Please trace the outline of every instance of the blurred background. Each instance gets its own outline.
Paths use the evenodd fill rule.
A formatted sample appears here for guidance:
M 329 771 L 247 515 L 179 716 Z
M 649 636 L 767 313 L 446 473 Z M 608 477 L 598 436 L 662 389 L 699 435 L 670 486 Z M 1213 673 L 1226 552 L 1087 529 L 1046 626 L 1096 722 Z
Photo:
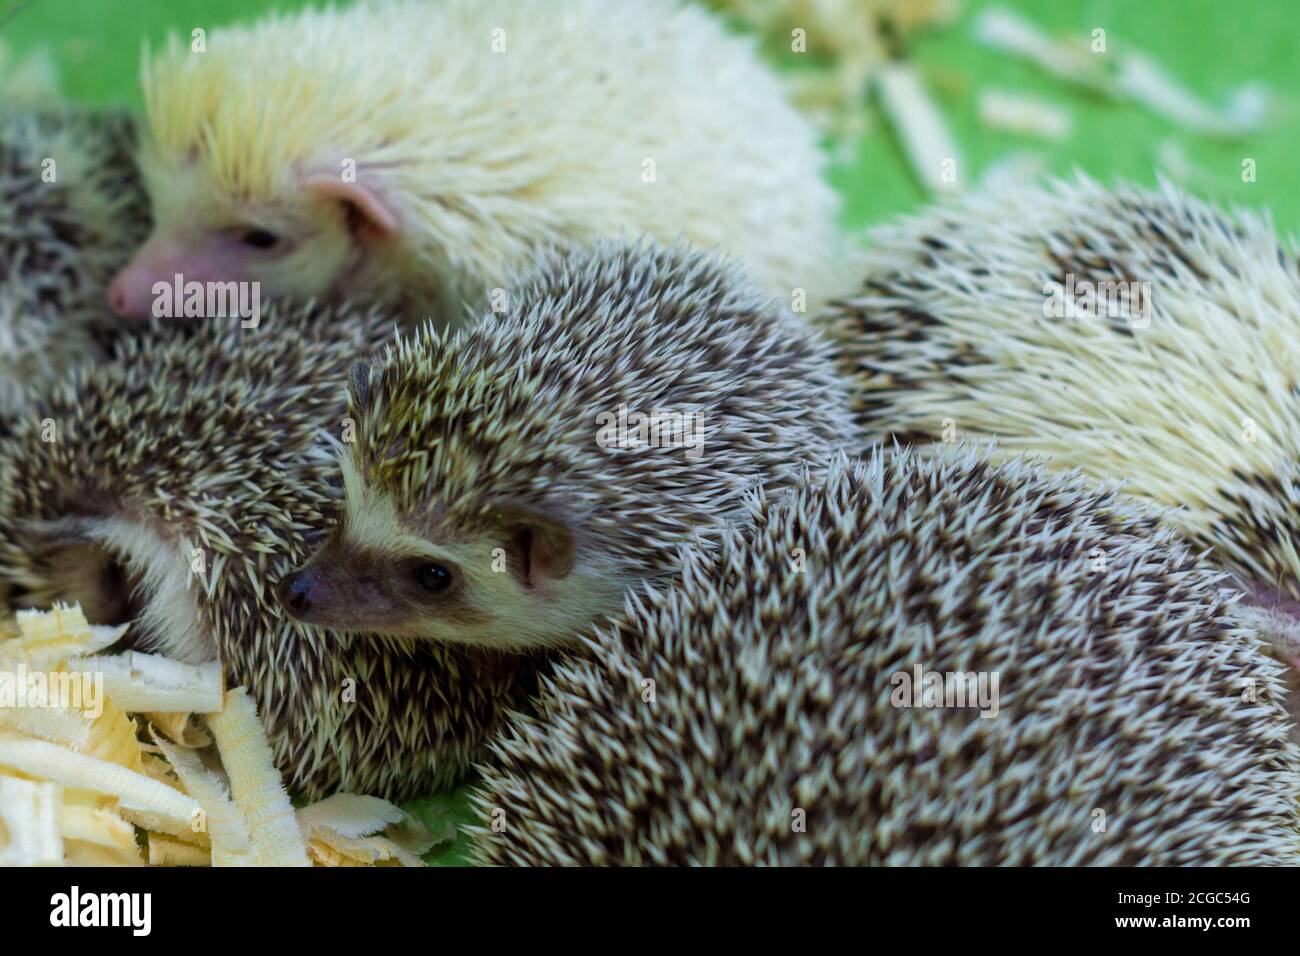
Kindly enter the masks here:
M 1291 231 L 1300 221 L 1296 158 L 1300 143 L 1296 95 L 1300 88 L 1299 8 L 1293 0 L 888 0 L 699 0 L 724 11 L 738 29 L 764 34 L 766 51 L 819 106 L 836 99 L 834 86 L 843 85 L 840 116 L 822 117 L 835 160 L 831 175 L 846 200 L 846 225 L 861 226 L 916 207 L 928 196 L 907 156 L 897 124 L 890 122 L 871 77 L 888 56 L 901 60 L 913 72 L 956 147 L 958 183 L 967 187 L 986 175 L 1026 176 L 1041 170 L 1066 174 L 1076 167 L 1107 181 L 1117 175 L 1149 184 L 1159 171 L 1209 199 L 1272 208 L 1280 230 Z M 41 48 L 50 52 L 68 96 L 85 102 L 137 104 L 136 70 L 141 44 L 266 13 L 306 5 L 300 0 L 0 0 L 0 37 L 11 61 Z M 1097 77 L 1058 78 L 1052 71 L 980 38 L 990 13 L 1009 12 L 1059 45 L 1055 55 L 1067 67 L 1070 42 L 1089 52 L 1096 29 L 1105 30 L 1105 59 L 1111 74 L 1130 52 L 1164 73 L 1178 95 L 1190 95 L 1234 122 L 1251 113 L 1242 130 L 1214 134 L 1096 85 Z M 1023 100 L 1044 111 L 1052 134 L 1010 130 L 1035 118 L 1013 115 Z M 1232 113 L 1234 95 L 1245 105 L 1258 90 L 1268 98 L 1264 115 L 1256 117 L 1258 103 Z M 807 29 L 807 52 L 791 52 L 793 25 Z M 1253 160 L 1253 182 L 1242 180 L 1245 159 Z M 995 123 L 985 112 L 1004 114 Z

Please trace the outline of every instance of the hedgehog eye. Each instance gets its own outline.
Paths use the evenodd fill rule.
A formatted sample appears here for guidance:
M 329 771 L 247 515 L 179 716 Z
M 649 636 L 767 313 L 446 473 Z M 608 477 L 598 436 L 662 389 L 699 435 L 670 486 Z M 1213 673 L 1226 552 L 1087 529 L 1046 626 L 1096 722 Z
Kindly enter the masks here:
M 450 585 L 452 581 L 452 573 L 442 565 L 433 563 L 419 565 L 414 572 L 415 580 L 423 589 L 431 593 L 445 591 Z
M 279 243 L 279 236 L 265 229 L 252 229 L 243 233 L 242 240 L 244 244 L 260 250 L 271 249 Z

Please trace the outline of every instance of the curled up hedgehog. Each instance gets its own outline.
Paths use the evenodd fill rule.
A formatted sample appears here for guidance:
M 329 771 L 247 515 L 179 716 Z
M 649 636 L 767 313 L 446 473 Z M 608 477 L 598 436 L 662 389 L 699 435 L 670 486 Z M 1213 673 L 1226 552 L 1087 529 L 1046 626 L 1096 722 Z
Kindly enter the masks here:
M 1268 219 L 1244 212 L 1225 213 L 1166 184 L 1155 191 L 1126 186 L 1111 190 L 1084 179 L 969 197 L 881 229 L 872 242 L 872 267 L 857 294 L 828 308 L 821 319 L 836 340 L 864 433 L 920 442 L 992 436 L 1003 455 L 1035 452 L 1054 469 L 1075 469 L 1172 510 L 1169 517 L 1197 544 L 1209 548 L 1269 617 L 1282 658 L 1300 663 L 1300 554 L 1300 268 L 1295 247 L 1279 243 Z
M 611 242 L 554 255 L 520 281 L 507 313 L 487 316 L 462 334 L 442 335 L 428 328 L 353 375 L 351 412 L 358 436 L 342 459 L 346 492 L 340 524 L 307 564 L 279 585 L 286 608 L 302 621 L 326 627 L 509 650 L 560 646 L 618 607 L 626 588 L 671 571 L 678 545 L 690 539 L 708 548 L 727 519 L 742 514 L 743 493 L 759 478 L 778 488 L 797 476 L 801 458 L 816 464 L 852 435 L 846 401 L 824 341 L 799 329 L 793 317 L 729 267 L 685 248 Z
M 79 370 L 72 380 L 35 403 L 35 417 L 0 444 L 0 593 L 9 609 L 50 607 L 56 600 L 78 601 L 96 623 L 131 622 L 134 643 L 187 662 L 221 659 L 229 686 L 248 685 L 268 732 L 277 764 L 294 790 L 315 798 L 339 788 L 403 796 L 448 784 L 469 759 L 500 706 L 522 706 L 528 699 L 527 661 L 508 670 L 436 647 L 411 647 L 299 627 L 278 611 L 274 581 L 305 554 L 332 518 L 338 494 L 336 450 L 345 426 L 346 398 L 342 383 L 351 364 L 389 337 L 392 325 L 375 314 L 303 308 L 266 314 L 256 331 L 217 319 L 197 324 L 185 340 L 127 340 L 121 360 Z
M 1295 795 L 1300 781 L 1300 751 L 1287 738 L 1280 665 L 1268 656 L 1261 638 L 1238 620 L 1224 576 L 1148 512 L 1070 476 L 1056 476 L 1018 459 L 994 466 L 983 451 L 945 448 L 930 458 L 874 453 L 863 462 L 834 461 L 825 477 L 806 476 L 788 493 L 752 498 L 751 531 L 727 531 L 716 554 L 687 551 L 678 587 L 640 590 L 627 598 L 621 615 L 543 678 L 539 711 L 515 718 L 494 742 L 474 802 L 485 824 L 474 833 L 477 860 L 504 865 L 1247 865 L 1300 863 Z
M 815 132 L 787 101 L 777 78 L 762 65 L 749 40 L 729 34 L 714 16 L 683 0 L 611 4 L 603 0 L 364 0 L 349 7 L 308 10 L 214 31 L 201 51 L 173 43 L 146 60 L 142 71 L 149 130 L 140 156 L 156 222 L 154 233 L 113 283 L 109 301 L 120 315 L 148 316 L 156 282 L 186 281 L 260 281 L 263 298 L 344 296 L 365 303 L 389 301 L 414 317 L 450 322 L 542 246 L 621 235 L 685 241 L 738 256 L 766 291 L 789 300 L 797 288 L 813 303 L 833 292 L 838 200 L 824 180 Z
M 119 113 L 94 114 L 62 109 L 0 115 L 0 432 L 26 407 L 31 392 L 58 378 L 75 364 L 104 356 L 111 332 L 104 296 L 110 281 L 148 231 L 149 214 L 133 160 L 135 133 L 130 117 Z
M 455 334 L 421 331 L 354 372 L 350 410 L 346 370 L 386 338 L 388 325 L 370 313 L 305 308 L 268 314 L 256 331 L 206 323 L 183 341 L 133 343 L 121 361 L 85 371 L 38 408 L 58 429 L 54 443 L 33 423 L 0 445 L 0 583 L 12 608 L 79 600 L 96 622 L 135 621 L 140 641 L 175 658 L 222 660 L 232 682 L 249 685 L 289 786 L 312 797 L 340 788 L 401 798 L 448 786 L 463 776 L 507 710 L 523 710 L 535 691 L 536 648 L 561 643 L 619 604 L 623 586 L 651 577 L 693 533 L 716 538 L 712 523 L 740 508 L 743 491 L 758 476 L 780 484 L 797 474 L 791 448 L 824 460 L 852 426 L 826 343 L 794 331 L 795 320 L 731 269 L 680 248 L 611 244 L 554 256 L 509 286 L 508 309 Z M 597 417 L 626 403 L 629 421 L 644 412 L 700 413 L 659 433 L 668 444 L 602 442 Z

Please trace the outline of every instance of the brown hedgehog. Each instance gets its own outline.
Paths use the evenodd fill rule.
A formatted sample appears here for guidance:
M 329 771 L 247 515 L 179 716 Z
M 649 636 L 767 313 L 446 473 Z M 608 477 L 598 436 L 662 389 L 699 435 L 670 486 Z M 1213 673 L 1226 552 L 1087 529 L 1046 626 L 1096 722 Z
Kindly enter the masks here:
M 281 613 L 272 587 L 327 531 L 338 503 L 337 449 L 346 429 L 346 369 L 388 337 L 393 326 L 376 315 L 304 308 L 267 314 L 255 332 L 233 323 L 200 323 L 186 341 L 127 341 L 121 361 L 89 368 L 39 403 L 12 437 L 0 443 L 0 598 L 12 609 L 78 600 L 97 623 L 133 620 L 142 644 L 184 661 L 222 660 L 229 685 L 248 685 L 271 738 L 275 759 L 292 789 L 314 798 L 339 788 L 401 798 L 451 784 L 462 774 L 505 708 L 524 706 L 530 691 L 530 660 L 515 656 L 504 662 L 463 648 L 406 645 L 373 636 L 363 640 L 299 624 Z
M 800 458 L 823 462 L 840 442 L 853 438 L 847 406 L 826 345 L 734 269 L 686 248 L 612 242 L 556 254 L 517 281 L 507 308 L 459 334 L 443 335 L 427 329 L 355 374 L 352 410 L 358 437 L 342 460 L 347 494 L 340 526 L 306 566 L 280 586 L 289 613 L 320 626 L 498 648 L 550 646 L 570 641 L 595 620 L 618 608 L 626 588 L 670 569 L 683 540 L 714 541 L 725 519 L 742 514 L 743 493 L 759 478 L 776 488 L 797 475 Z
M 806 478 L 788 494 L 754 498 L 751 533 L 730 532 L 716 555 L 688 554 L 679 587 L 630 595 L 619 619 L 584 642 L 587 655 L 562 662 L 544 680 L 539 712 L 518 718 L 494 743 L 475 802 L 488 827 L 476 830 L 474 853 L 481 863 L 523 865 L 693 864 L 990 865 L 1295 865 L 1300 859 L 1295 796 L 1300 780 L 1300 752 L 1286 737 L 1281 668 L 1234 612 L 1235 591 L 1153 515 L 1071 477 L 1054 476 L 1019 460 L 993 466 L 984 452 L 943 450 L 931 458 L 875 453 L 864 463 L 837 462 L 825 479 Z

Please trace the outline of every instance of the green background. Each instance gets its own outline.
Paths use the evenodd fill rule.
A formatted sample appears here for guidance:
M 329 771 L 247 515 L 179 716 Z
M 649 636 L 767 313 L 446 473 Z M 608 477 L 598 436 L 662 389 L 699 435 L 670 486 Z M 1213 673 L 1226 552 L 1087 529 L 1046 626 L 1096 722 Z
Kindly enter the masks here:
M 1279 112 L 1261 134 L 1238 142 L 1214 141 L 1186 133 L 1136 107 L 1089 95 L 974 43 L 970 26 L 973 16 L 992 1 L 966 0 L 960 18 L 950 27 L 917 38 L 910 50 L 961 147 L 966 181 L 1008 154 L 1030 151 L 1041 155 L 1049 171 L 1066 174 L 1076 167 L 1104 180 L 1122 177 L 1145 183 L 1154 182 L 1157 146 L 1168 139 L 1183 150 L 1197 173 L 1187 186 L 1220 202 L 1270 207 L 1280 230 L 1290 232 L 1300 220 L 1294 161 L 1300 138 L 1294 92 L 1300 89 L 1300 2 L 1290 0 L 1001 0 L 1054 34 L 1088 36 L 1095 27 L 1105 28 L 1112 53 L 1130 44 L 1150 54 L 1193 91 L 1217 106 L 1234 86 L 1262 79 L 1279 98 Z M 67 94 L 84 102 L 138 104 L 136 69 L 142 42 L 158 42 L 172 30 L 187 35 L 194 27 L 212 28 L 273 9 L 303 6 L 302 0 L 11 0 L 0 0 L 0 35 L 17 53 L 43 47 L 55 55 Z M 886 125 L 875 116 L 863 140 L 844 151 L 830 174 L 846 200 L 845 225 L 862 226 L 919 206 L 924 200 Z M 976 117 L 976 95 L 987 86 L 1034 94 L 1067 109 L 1075 122 L 1071 138 L 1052 144 L 985 130 Z M 472 819 L 462 793 L 417 802 L 410 807 L 441 833 L 449 820 L 462 823 Z M 462 861 L 463 836 L 454 848 L 430 854 L 431 863 L 446 864 Z M 1256 160 L 1256 182 L 1241 182 L 1242 159 Z
M 1066 173 L 1076 166 L 1100 178 L 1121 176 L 1143 182 L 1153 182 L 1156 145 L 1168 137 L 1181 146 L 1201 174 L 1190 184 L 1198 193 L 1220 201 L 1272 208 L 1280 228 L 1290 231 L 1300 220 L 1300 195 L 1294 189 L 1294 156 L 1300 140 L 1294 93 L 1300 89 L 1300 3 L 1292 0 L 1001 0 L 1055 34 L 1089 35 L 1095 27 L 1105 28 L 1111 52 L 1130 44 L 1154 55 L 1170 72 L 1211 103 L 1220 103 L 1233 86 L 1258 77 L 1282 98 L 1280 114 L 1261 135 L 1237 143 L 1214 142 L 1181 131 L 1135 107 L 1090 96 L 975 44 L 969 25 L 978 9 L 996 4 L 984 0 L 967 0 L 955 25 L 917 39 L 911 50 L 961 145 L 968 175 L 1017 150 L 1041 151 L 1051 171 Z M 157 41 L 173 30 L 188 34 L 195 26 L 210 28 L 277 8 L 304 6 L 301 0 L 28 0 L 0 26 L 0 34 L 19 51 L 46 45 L 62 67 L 66 91 L 75 98 L 94 103 L 136 102 L 136 67 L 142 40 Z M 846 223 L 859 226 L 914 207 L 924 200 L 886 127 L 877 121 L 856 151 L 854 162 L 836 164 L 831 176 L 846 198 Z M 1074 117 L 1074 135 L 1060 144 L 1050 144 L 986 130 L 977 122 L 976 95 L 985 85 L 1035 93 L 1066 107 Z M 1247 156 L 1257 161 L 1257 182 L 1241 182 L 1241 160 Z M 0 16 L 18 1 L 0 0 Z

